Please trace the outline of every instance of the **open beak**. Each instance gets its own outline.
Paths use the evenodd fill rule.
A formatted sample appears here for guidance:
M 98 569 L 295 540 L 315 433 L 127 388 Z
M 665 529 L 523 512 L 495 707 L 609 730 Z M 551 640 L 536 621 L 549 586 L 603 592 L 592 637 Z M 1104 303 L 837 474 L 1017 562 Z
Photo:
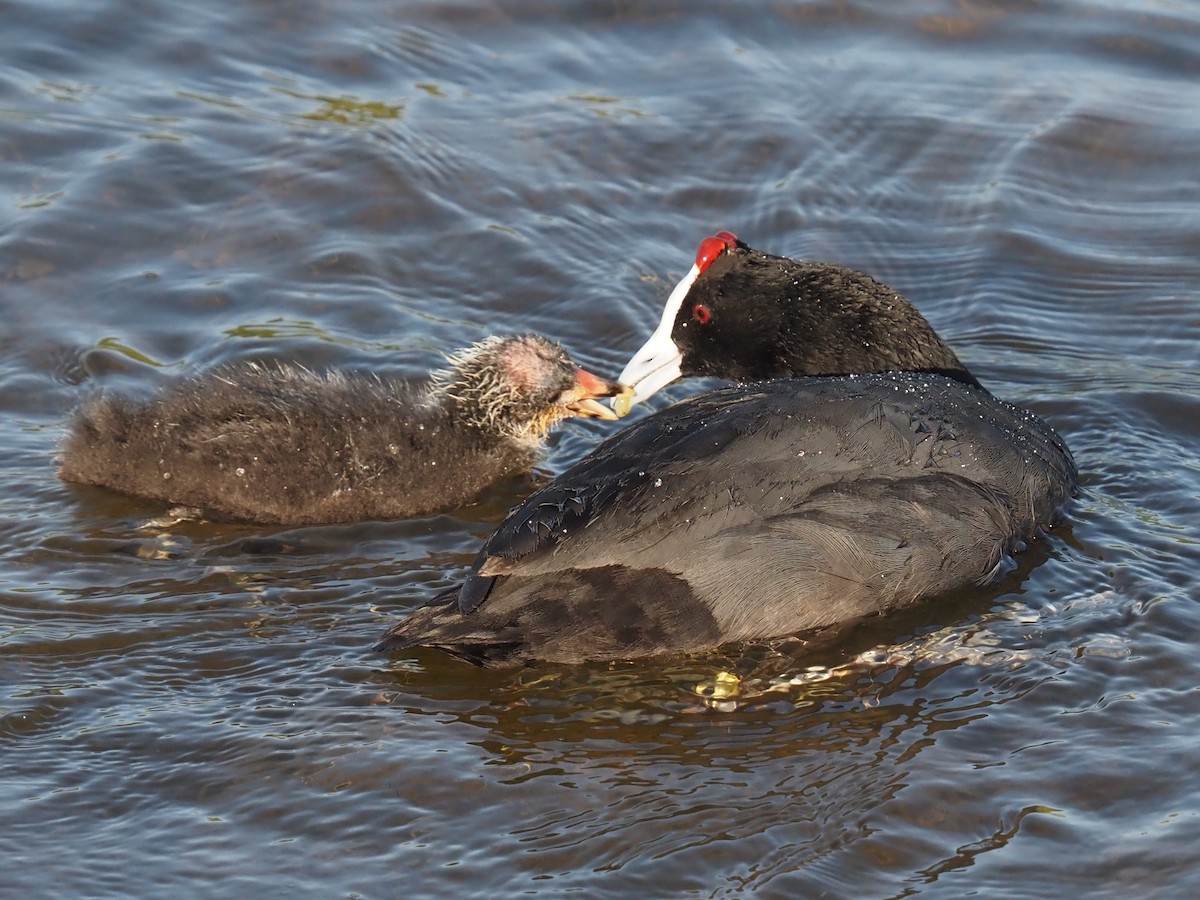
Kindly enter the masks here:
M 627 412 L 630 404 L 626 398 L 632 398 L 633 390 L 619 383 L 598 377 L 577 366 L 575 370 L 576 385 L 563 394 L 564 405 L 572 414 L 583 417 L 592 417 L 610 421 L 616 421 L 622 415 L 597 400 L 615 396 L 614 406 L 619 409 L 623 406 Z

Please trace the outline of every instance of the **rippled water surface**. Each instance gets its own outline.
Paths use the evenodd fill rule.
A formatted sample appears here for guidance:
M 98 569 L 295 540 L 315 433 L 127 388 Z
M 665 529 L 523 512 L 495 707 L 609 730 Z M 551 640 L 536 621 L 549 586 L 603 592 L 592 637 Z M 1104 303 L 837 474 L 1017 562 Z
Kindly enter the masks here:
M 1118 2 L 478 3 L 317 0 L 198 3 L 16 0 L 0 4 L 5 38 L 0 63 L 0 894 L 7 896 L 777 896 L 1194 897 L 1200 890 L 1200 704 L 1195 647 L 1200 631 L 1200 6 L 1168 0 Z M 1055 424 L 1078 456 L 1083 490 L 1069 520 L 996 590 L 943 600 L 809 647 L 737 648 L 698 659 L 483 672 L 428 650 L 390 660 L 368 650 L 387 625 L 460 577 L 482 539 L 531 484 L 515 478 L 464 510 L 419 520 L 291 529 L 203 523 L 160 525 L 161 507 L 59 482 L 54 461 L 69 411 L 96 389 L 144 394 L 171 378 L 239 358 L 422 374 L 448 351 L 491 333 L 538 329 L 559 339 L 589 368 L 614 375 L 646 335 L 701 238 L 721 228 L 771 252 L 856 265 L 910 295 L 993 392 L 1029 406 Z M 613 429 L 602 422 L 565 427 L 535 478 L 560 472 Z M 682 382 L 654 405 L 698 390 Z

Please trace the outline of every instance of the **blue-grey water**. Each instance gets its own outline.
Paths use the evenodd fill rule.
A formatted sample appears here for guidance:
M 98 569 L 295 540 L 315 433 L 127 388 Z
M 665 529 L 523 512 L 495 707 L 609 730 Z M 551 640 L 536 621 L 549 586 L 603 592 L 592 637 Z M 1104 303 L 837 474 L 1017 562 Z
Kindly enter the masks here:
M 902 897 L 1195 897 L 1200 891 L 1200 151 L 1200 5 L 1182 0 L 707 3 L 503 2 L 0 0 L 0 897 Z M 429 650 L 380 658 L 368 649 L 389 624 L 458 578 L 507 508 L 614 430 L 594 421 L 564 427 L 534 477 L 510 479 L 465 509 L 417 520 L 306 528 L 163 522 L 161 506 L 59 482 L 54 462 L 70 412 L 97 389 L 145 395 L 167 380 L 238 358 L 421 374 L 443 354 L 488 334 L 537 329 L 561 340 L 586 367 L 614 376 L 642 341 L 703 237 L 722 228 L 769 252 L 855 265 L 909 295 L 987 386 L 1049 419 L 1077 454 L 1083 489 L 1069 519 L 998 588 L 930 604 L 788 656 L 738 648 L 701 658 L 483 672 Z M 680 382 L 652 406 L 699 389 Z

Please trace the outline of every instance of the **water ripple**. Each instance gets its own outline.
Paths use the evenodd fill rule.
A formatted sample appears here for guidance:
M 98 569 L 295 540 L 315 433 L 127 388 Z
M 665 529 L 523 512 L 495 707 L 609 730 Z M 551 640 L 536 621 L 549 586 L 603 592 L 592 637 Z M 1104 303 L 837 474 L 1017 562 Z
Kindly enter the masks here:
M 13 895 L 160 896 L 170 893 L 394 896 L 497 895 L 1032 896 L 1054 887 L 1088 895 L 1196 894 L 1195 664 L 1200 412 L 1196 159 L 1200 20 L 1189 6 L 1156 3 L 773 3 L 755 11 L 722 3 L 371 3 L 141 5 L 17 2 L 5 11 L 9 47 L 0 68 L 0 474 L 0 740 L 7 764 L 0 796 L 5 883 Z M 160 506 L 58 482 L 54 467 L 66 415 L 94 390 L 145 394 L 172 377 L 229 360 L 263 358 L 418 375 L 441 363 L 442 354 L 495 331 L 545 330 L 590 368 L 616 373 L 641 341 L 704 235 L 727 228 L 764 250 L 858 266 L 911 296 L 990 388 L 1047 416 L 1068 440 L 1080 464 L 1082 491 L 1069 516 L 1003 583 L 845 630 L 680 659 L 483 673 L 430 650 L 389 662 L 368 650 L 387 624 L 456 582 L 505 510 L 612 431 L 594 421 L 563 428 L 533 477 L 510 480 L 462 511 L 412 521 L 291 529 L 170 520 Z

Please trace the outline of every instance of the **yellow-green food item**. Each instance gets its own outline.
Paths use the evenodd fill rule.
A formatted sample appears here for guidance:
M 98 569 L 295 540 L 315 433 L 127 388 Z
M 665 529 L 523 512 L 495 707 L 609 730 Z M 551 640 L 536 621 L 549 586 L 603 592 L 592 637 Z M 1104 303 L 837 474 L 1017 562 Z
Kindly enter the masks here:
M 612 403 L 612 409 L 618 417 L 623 417 L 628 414 L 632 407 L 633 403 L 634 392 L 632 388 L 624 387 L 621 393 L 615 396 Z

